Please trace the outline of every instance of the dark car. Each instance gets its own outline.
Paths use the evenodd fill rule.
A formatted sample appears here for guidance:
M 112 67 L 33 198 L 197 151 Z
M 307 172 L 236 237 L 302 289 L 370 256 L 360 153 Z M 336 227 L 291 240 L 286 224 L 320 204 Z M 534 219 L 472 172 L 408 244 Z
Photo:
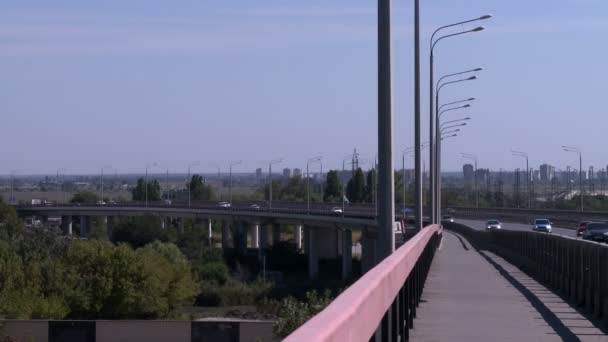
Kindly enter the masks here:
M 589 223 L 585 232 L 583 233 L 582 238 L 586 240 L 599 242 L 603 242 L 605 238 L 605 234 L 608 233 L 608 223 Z
M 583 235 L 583 234 L 587 229 L 587 225 L 592 222 L 588 221 L 580 221 L 578 225 L 576 231 L 576 236 L 579 237 Z

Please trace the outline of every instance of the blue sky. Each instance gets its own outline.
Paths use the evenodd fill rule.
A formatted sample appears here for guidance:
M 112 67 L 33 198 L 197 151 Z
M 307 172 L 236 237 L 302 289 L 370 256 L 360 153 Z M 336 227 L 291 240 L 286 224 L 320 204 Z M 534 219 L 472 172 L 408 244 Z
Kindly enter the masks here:
M 163 170 L 184 171 L 190 161 L 201 161 L 200 171 L 226 168 L 230 161 L 243 159 L 242 171 L 253 170 L 272 158 L 285 157 L 284 167 L 304 167 L 306 158 L 323 155 L 325 169 L 341 167 L 343 158 L 356 147 L 367 161 L 376 155 L 376 2 L 359 0 L 310 1 L 128 0 L 83 1 L 69 0 L 40 1 L 4 0 L 0 4 L 0 108 L 4 117 L 0 139 L 0 173 L 54 173 L 57 168 L 68 168 L 68 173 L 95 172 L 102 166 L 111 165 L 121 172 L 142 172 L 146 163 L 158 162 Z M 561 151 L 560 144 L 579 146 L 584 152 L 584 166 L 606 167 L 606 110 L 602 100 L 608 74 L 606 36 L 608 29 L 608 3 L 604 0 L 459 0 L 423 1 L 423 118 L 427 119 L 428 36 L 434 27 L 491 12 L 495 18 L 483 23 L 487 30 L 446 41 L 437 50 L 437 74 L 445 74 L 483 65 L 479 80 L 445 90 L 443 99 L 450 101 L 473 96 L 479 98 L 471 109 L 461 113 L 450 113 L 452 119 L 470 115 L 473 119 L 460 136 L 444 144 L 444 170 L 459 170 L 463 161 L 459 152 L 478 154 L 480 167 L 511 169 L 522 166 L 522 161 L 510 155 L 510 148 L 527 151 L 534 167 L 545 161 L 562 168 L 578 165 L 576 157 Z M 413 145 L 413 70 L 412 1 L 393 1 L 394 138 L 396 151 Z M 395 152 L 395 166 L 401 167 L 401 155 Z

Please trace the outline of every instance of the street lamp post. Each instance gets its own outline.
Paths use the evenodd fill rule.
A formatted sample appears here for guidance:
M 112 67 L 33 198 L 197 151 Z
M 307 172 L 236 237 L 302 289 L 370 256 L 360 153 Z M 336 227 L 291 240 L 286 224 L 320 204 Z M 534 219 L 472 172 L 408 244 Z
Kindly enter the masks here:
M 268 208 L 269 210 L 272 209 L 272 165 L 275 164 L 281 163 L 283 160 L 283 158 L 279 158 L 269 162 L 269 176 L 268 174 L 269 182 L 269 197 Z
M 307 195 L 307 213 L 311 212 L 310 211 L 310 184 L 309 165 L 310 163 L 319 162 L 321 161 L 322 157 L 318 156 L 318 157 L 309 158 L 307 161 L 306 166 L 306 173 L 307 183 L 306 187 Z
M 200 162 L 196 161 L 197 162 L 192 162 L 188 164 L 188 174 L 187 178 L 188 194 L 188 206 L 190 209 L 191 205 L 191 190 L 192 186 L 191 167 L 200 165 Z
M 232 167 L 238 165 L 242 164 L 242 160 L 240 160 L 238 161 L 232 162 L 229 167 L 229 200 L 230 206 L 232 209 Z
M 145 205 L 147 208 L 148 204 L 148 169 L 152 167 L 154 167 L 158 165 L 155 161 L 154 163 L 146 164 L 145 173 Z
M 479 208 L 479 194 L 477 188 L 477 156 L 469 154 L 464 153 L 460 153 L 462 157 L 467 159 L 474 160 L 474 165 L 475 169 L 474 174 L 474 188 L 476 199 L 476 207 Z
M 562 145 L 563 150 L 567 152 L 577 153 L 579 156 L 579 178 L 580 200 L 580 211 L 583 212 L 584 210 L 584 191 L 582 173 L 582 153 L 580 149 L 573 147 L 566 146 Z
M 437 43 L 442 40 L 447 38 L 469 33 L 482 31 L 484 28 L 480 26 L 470 30 L 445 35 L 435 39 L 435 37 L 441 30 L 477 21 L 489 19 L 493 16 L 488 14 L 483 16 L 439 27 L 433 33 L 430 40 L 430 61 L 429 65 L 430 69 L 429 75 L 430 79 L 429 88 L 430 88 L 429 97 L 429 119 L 430 123 L 429 127 L 430 139 L 431 143 L 430 148 L 430 166 L 431 174 L 433 174 L 433 161 L 435 152 L 434 141 L 435 137 L 434 132 L 436 128 L 436 124 L 434 124 L 434 118 L 435 114 L 434 111 L 433 98 L 435 94 L 434 89 L 434 49 Z M 434 205 L 432 205 L 431 212 L 432 221 L 435 221 L 436 218 Z M 431 176 L 431 192 L 433 195 L 435 186 Z
M 525 158 L 526 162 L 526 190 L 527 208 L 531 208 L 530 191 L 530 180 L 529 161 L 528 154 L 524 152 L 511 150 L 512 155 L 520 157 Z

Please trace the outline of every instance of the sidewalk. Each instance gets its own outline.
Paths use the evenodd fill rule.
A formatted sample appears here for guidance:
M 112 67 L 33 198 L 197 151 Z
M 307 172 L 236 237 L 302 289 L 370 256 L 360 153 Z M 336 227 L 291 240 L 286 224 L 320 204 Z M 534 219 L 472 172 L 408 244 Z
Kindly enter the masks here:
M 501 258 L 487 251 L 478 252 L 465 240 L 448 231 L 444 231 L 443 244 L 437 252 L 430 271 L 410 336 L 410 341 L 434 342 L 439 341 L 516 341 L 520 342 L 535 341 L 608 341 L 608 337 L 572 308 L 560 298 Z

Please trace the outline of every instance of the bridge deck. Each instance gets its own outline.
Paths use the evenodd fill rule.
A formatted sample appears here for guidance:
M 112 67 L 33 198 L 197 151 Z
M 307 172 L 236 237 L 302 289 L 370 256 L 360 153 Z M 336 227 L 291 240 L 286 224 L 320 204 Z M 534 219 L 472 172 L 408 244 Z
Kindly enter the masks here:
M 608 341 L 608 337 L 560 298 L 501 258 L 487 251 L 478 252 L 466 241 L 448 231 L 444 231 L 444 240 L 434 259 L 425 287 L 410 339 L 412 341 L 550 341 Z

